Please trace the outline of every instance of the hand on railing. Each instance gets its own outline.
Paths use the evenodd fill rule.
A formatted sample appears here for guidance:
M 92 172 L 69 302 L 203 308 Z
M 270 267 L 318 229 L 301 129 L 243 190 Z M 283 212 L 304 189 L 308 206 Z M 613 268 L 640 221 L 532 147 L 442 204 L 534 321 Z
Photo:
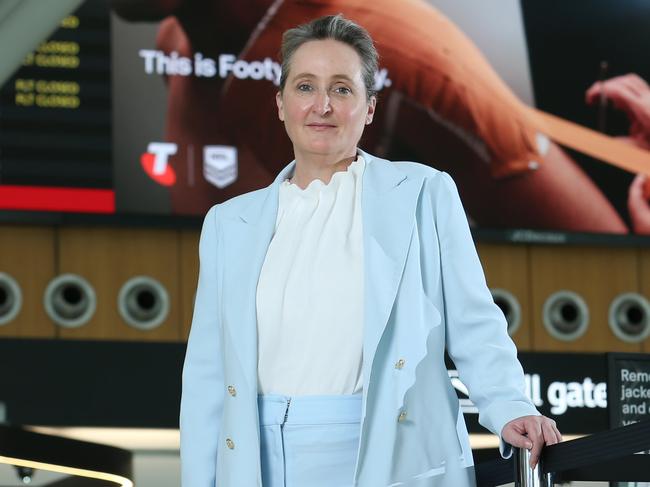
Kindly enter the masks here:
M 505 425 L 502 431 L 501 436 L 504 441 L 517 448 L 524 448 L 530 451 L 530 467 L 534 469 L 537 464 L 544 445 L 553 445 L 562 441 L 562 436 L 556 425 L 556 421 L 544 416 L 535 416 L 531 415 L 514 419 Z

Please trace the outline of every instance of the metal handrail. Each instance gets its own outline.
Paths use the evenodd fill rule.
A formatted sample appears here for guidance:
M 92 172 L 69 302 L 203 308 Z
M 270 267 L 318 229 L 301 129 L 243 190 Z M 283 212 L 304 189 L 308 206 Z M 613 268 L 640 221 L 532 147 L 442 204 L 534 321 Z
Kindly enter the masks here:
M 650 455 L 638 455 L 634 453 L 650 450 L 650 420 L 645 420 L 634 424 L 616 428 L 585 437 L 546 447 L 543 450 L 538 464 L 534 470 L 529 466 L 530 452 L 524 449 L 514 449 L 513 457 L 508 460 L 499 459 L 495 461 L 479 463 L 475 468 L 478 487 L 489 487 L 501 485 L 514 481 L 516 486 L 527 487 L 551 487 L 556 482 L 572 480 L 611 481 L 650 481 Z
M 552 475 L 544 472 L 543 465 L 543 459 L 539 461 L 535 468 L 530 467 L 531 452 L 523 448 L 517 448 L 514 453 L 515 471 L 515 485 L 523 487 L 553 487 Z

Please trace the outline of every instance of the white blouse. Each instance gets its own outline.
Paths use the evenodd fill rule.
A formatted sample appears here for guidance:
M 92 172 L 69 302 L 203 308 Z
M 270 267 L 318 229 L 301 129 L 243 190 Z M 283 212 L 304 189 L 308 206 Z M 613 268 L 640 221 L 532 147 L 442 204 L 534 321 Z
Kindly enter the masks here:
M 352 394 L 362 391 L 363 297 L 363 257 L 361 199 L 362 177 L 365 166 L 365 160 L 360 155 L 343 171 L 334 172 L 328 185 L 316 178 L 304 190 L 287 180 L 281 183 L 275 233 L 269 245 L 258 283 L 256 299 L 258 336 L 258 388 L 260 394 L 306 395 L 323 394 Z

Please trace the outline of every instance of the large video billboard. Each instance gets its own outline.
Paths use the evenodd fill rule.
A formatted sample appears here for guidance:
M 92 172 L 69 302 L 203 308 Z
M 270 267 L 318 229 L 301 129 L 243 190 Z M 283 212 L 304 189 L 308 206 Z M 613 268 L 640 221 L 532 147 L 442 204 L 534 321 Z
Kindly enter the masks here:
M 641 174 L 650 172 L 650 67 L 644 54 L 650 46 L 650 8 L 641 0 L 516 1 L 484 2 L 477 0 L 257 0 L 230 2 L 219 0 L 115 0 L 111 2 L 88 1 L 61 22 L 58 30 L 38 47 L 3 85 L 0 109 L 0 207 L 5 210 L 64 211 L 135 216 L 201 217 L 213 203 L 268 185 L 293 157 L 291 144 L 278 117 L 275 101 L 279 78 L 278 52 L 283 31 L 321 15 L 340 13 L 369 29 L 381 56 L 377 76 L 378 106 L 374 121 L 366 129 L 360 145 L 365 151 L 394 160 L 414 160 L 451 173 L 456 182 L 474 231 L 512 240 L 562 241 L 574 237 L 650 236 L 650 186 Z M 93 191 L 69 193 L 70 205 L 53 205 L 63 193 L 41 193 L 43 205 L 35 204 L 34 189 L 75 188 Z

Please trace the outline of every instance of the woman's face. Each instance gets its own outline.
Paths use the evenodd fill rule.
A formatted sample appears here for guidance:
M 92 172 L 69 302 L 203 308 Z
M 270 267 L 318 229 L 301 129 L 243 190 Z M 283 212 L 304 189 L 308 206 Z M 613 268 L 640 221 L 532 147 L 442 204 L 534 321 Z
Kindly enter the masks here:
M 362 69 L 360 57 L 352 47 L 338 41 L 328 39 L 310 41 L 299 47 L 293 55 L 284 90 L 276 95 L 279 118 L 284 122 L 287 133 L 293 144 L 296 158 L 315 155 L 331 157 L 333 163 L 356 154 L 356 147 L 361 136 L 365 125 L 372 121 L 376 101 L 374 97 L 368 100 L 362 76 Z

